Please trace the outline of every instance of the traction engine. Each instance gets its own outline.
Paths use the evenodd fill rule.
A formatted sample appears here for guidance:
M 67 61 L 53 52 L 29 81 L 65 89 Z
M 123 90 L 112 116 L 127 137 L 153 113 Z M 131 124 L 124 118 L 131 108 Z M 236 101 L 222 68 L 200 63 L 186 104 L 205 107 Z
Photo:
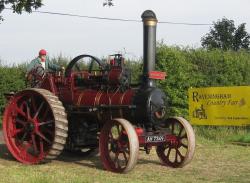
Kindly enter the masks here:
M 143 71 L 140 85 L 131 85 L 131 73 L 124 63 L 124 58 L 119 54 L 112 55 L 108 63 L 90 55 L 80 55 L 73 59 L 67 66 L 64 74 L 58 73 L 45 72 L 41 66 L 37 67 L 30 73 L 33 77 L 31 87 L 8 96 L 8 101 L 3 118 L 3 129 L 5 142 L 12 155 L 19 161 L 25 164 L 35 164 L 55 159 L 65 150 L 87 156 L 99 150 L 101 161 L 105 169 L 115 172 L 124 173 L 133 169 L 137 162 L 139 150 L 145 151 L 148 155 L 154 147 L 158 157 L 164 165 L 172 167 L 182 167 L 191 161 L 195 150 L 195 136 L 192 128 L 188 121 L 181 117 L 167 117 L 166 108 L 166 95 L 155 84 L 155 79 L 165 79 L 165 73 L 155 71 L 156 37 L 156 30 L 157 20 L 153 11 L 147 10 L 142 14 L 144 47 L 143 60 Z M 89 59 L 89 65 L 79 62 L 85 59 Z

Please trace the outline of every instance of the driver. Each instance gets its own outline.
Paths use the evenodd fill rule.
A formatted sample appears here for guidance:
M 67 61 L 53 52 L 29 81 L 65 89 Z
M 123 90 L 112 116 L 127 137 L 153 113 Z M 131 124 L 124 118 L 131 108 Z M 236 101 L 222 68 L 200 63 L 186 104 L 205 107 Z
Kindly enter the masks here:
M 57 72 L 55 71 L 60 71 L 64 70 L 64 67 L 61 68 L 61 67 L 50 62 L 47 56 L 46 57 L 47 53 L 46 50 L 42 49 L 39 52 L 39 56 L 31 61 L 32 62 L 28 65 L 27 72 L 28 73 L 34 69 L 39 66 L 42 66 L 43 67 L 45 71 L 52 71 Z

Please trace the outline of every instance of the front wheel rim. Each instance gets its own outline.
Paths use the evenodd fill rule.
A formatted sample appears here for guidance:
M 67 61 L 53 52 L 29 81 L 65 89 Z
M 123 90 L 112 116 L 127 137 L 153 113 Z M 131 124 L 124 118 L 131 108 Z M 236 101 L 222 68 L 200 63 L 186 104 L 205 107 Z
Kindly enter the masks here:
M 187 122 L 184 118 L 178 117 L 175 118 L 171 118 L 167 120 L 166 124 L 168 124 L 171 134 L 174 138 L 175 137 L 173 141 L 168 142 L 168 143 L 157 147 L 156 150 L 158 156 L 164 165 L 176 168 L 185 166 L 187 164 L 192 160 L 194 154 L 195 146 L 195 137 L 194 132 L 191 126 L 188 121 Z
M 134 168 L 134 167 L 137 162 L 138 157 L 139 145 L 138 138 L 135 131 L 133 127 L 129 122 L 124 119 L 115 119 L 106 123 L 103 128 L 101 132 L 100 141 L 100 153 L 101 159 L 105 169 L 115 172 L 120 173 L 125 173 L 129 171 Z

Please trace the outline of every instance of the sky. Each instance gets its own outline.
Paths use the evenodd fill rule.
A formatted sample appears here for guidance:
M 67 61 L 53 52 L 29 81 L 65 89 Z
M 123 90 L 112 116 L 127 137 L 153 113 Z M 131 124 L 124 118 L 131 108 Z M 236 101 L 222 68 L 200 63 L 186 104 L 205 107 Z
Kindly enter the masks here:
M 99 20 L 34 13 L 31 14 L 25 13 L 21 15 L 14 14 L 9 10 L 5 10 L 1 13 L 5 20 L 0 25 L 0 59 L 3 64 L 16 64 L 29 61 L 36 57 L 40 49 L 45 48 L 51 57 L 57 56 L 61 54 L 66 57 L 74 58 L 76 56 L 82 54 L 90 54 L 99 57 L 104 57 L 119 52 L 125 54 L 125 58 L 139 58 L 143 55 L 142 23 L 138 22 L 126 22 Z M 240 23 L 246 23 L 246 30 L 250 32 L 250 0 L 147 0 L 114 0 L 114 7 L 103 7 L 104 0 L 43 0 L 44 6 L 38 10 L 92 16 L 141 20 L 141 15 L 144 10 L 150 9 L 154 11 L 159 21 L 183 22 L 196 23 L 206 23 L 210 24 L 224 17 L 234 20 L 237 27 Z M 200 47 L 200 41 L 202 36 L 209 32 L 210 26 L 193 26 L 162 24 L 157 24 L 157 41 L 163 41 L 168 45 L 172 45 L 196 47 Z

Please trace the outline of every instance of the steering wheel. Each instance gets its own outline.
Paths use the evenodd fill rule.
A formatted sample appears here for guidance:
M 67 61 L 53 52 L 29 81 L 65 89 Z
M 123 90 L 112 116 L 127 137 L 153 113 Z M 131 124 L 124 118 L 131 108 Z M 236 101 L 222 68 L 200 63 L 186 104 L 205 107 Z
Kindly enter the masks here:
M 46 73 L 45 74 L 45 69 L 40 65 L 38 65 L 35 67 L 30 71 L 28 73 L 26 78 L 31 87 L 39 87 L 39 86 L 43 80 L 44 77 Z
M 65 77 L 71 76 L 70 75 L 72 72 L 72 68 L 75 66 L 78 71 L 81 71 L 79 65 L 78 66 L 78 61 L 84 58 L 91 58 L 92 60 L 90 64 L 88 69 L 88 73 L 92 73 L 91 72 L 93 69 L 94 62 L 96 62 L 99 66 L 100 69 L 104 69 L 104 63 L 99 59 L 93 56 L 84 54 L 85 55 L 80 55 L 74 58 L 68 65 L 65 70 Z

